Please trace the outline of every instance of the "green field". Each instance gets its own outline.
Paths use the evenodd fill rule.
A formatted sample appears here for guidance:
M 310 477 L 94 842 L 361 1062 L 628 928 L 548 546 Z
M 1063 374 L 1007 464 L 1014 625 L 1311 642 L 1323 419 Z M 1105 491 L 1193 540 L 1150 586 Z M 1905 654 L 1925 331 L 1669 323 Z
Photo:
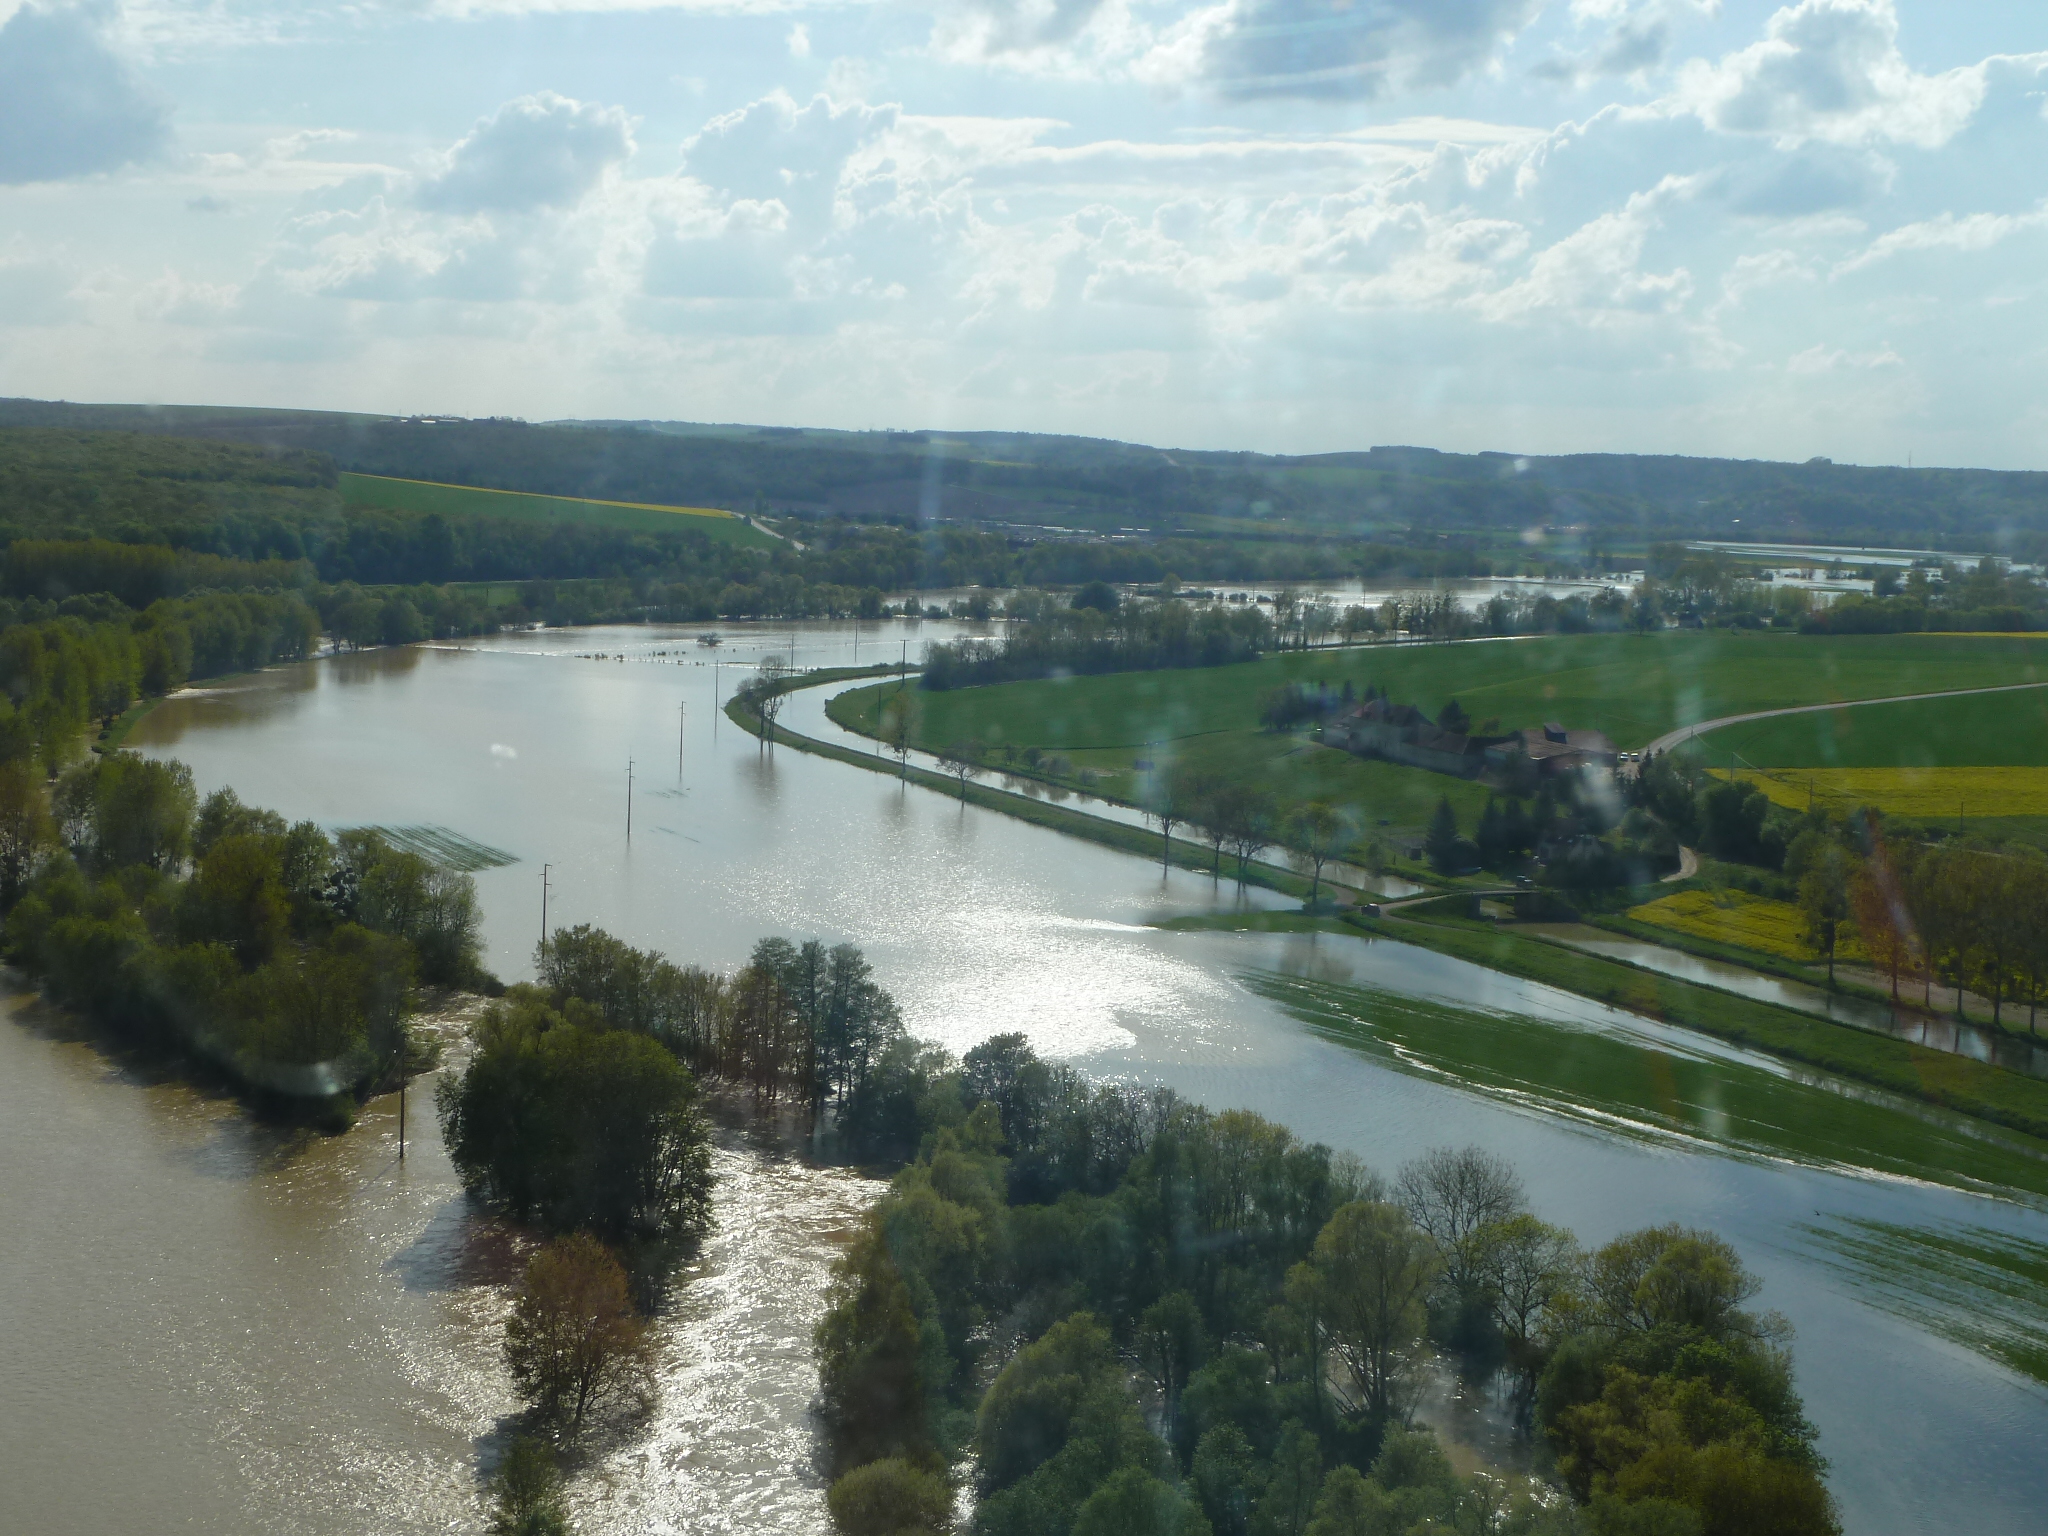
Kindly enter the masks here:
M 342 500 L 350 506 L 458 516 L 485 516 L 540 523 L 559 523 L 612 527 L 641 532 L 697 532 L 726 543 L 755 548 L 774 548 L 779 541 L 726 510 L 706 508 L 673 507 L 581 499 L 451 485 L 343 472 L 337 479 Z
M 1139 761 L 1179 761 L 1257 778 L 1285 802 L 1322 797 L 1349 808 L 1362 828 L 1384 820 L 1399 828 L 1418 827 L 1446 793 L 1466 826 L 1486 800 L 1481 786 L 1425 771 L 1372 762 L 1258 730 L 1258 700 L 1268 690 L 1288 682 L 1377 685 L 1433 714 L 1454 696 L 1477 722 L 1496 716 L 1509 729 L 1548 720 L 1604 730 L 1623 748 L 1638 747 L 1678 725 L 1750 710 L 1916 691 L 2048 680 L 2048 638 L 1961 636 L 1823 637 L 1736 631 L 1558 637 L 1445 645 L 1368 647 L 1277 655 L 1233 667 L 1120 673 L 929 693 L 913 689 L 915 742 L 930 750 L 973 738 L 991 749 L 1036 747 L 1097 774 L 1101 792 L 1134 800 L 1140 785 Z M 894 684 L 834 699 L 831 714 L 842 725 L 873 733 L 879 708 Z
M 1726 727 L 1698 739 L 1709 760 L 1725 762 L 1731 752 L 1753 766 L 1865 768 L 1912 767 L 2048 767 L 2048 688 L 2020 692 L 1901 702 L 1781 717 Z
M 1312 1029 L 1378 1058 L 1394 1069 L 1451 1082 L 1473 1092 L 1593 1123 L 1608 1132 L 1713 1145 L 1737 1152 L 2038 1198 L 2048 1194 L 2048 1144 L 2018 1131 L 1994 1130 L 1955 1116 L 1929 1114 L 1887 1097 L 1869 1096 L 1683 1045 L 1663 1046 L 1619 1030 L 1575 1026 L 1312 978 L 1260 971 L 1241 978 L 1251 990 L 1279 1004 Z

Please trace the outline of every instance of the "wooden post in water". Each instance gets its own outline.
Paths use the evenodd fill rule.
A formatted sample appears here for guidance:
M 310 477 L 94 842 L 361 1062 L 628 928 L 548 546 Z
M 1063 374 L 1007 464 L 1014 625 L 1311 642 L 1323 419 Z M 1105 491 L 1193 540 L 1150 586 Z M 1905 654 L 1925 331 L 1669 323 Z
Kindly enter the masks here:
M 404 1071 L 403 1046 L 401 1046 L 401 1068 L 399 1142 L 399 1162 L 404 1163 L 406 1152 L 406 1090 L 407 1082 Z
M 632 814 L 633 766 L 633 760 L 629 758 L 628 783 L 628 791 L 626 803 L 626 838 L 630 843 Z
M 679 703 L 678 783 L 681 783 L 683 771 L 686 733 L 686 702 Z

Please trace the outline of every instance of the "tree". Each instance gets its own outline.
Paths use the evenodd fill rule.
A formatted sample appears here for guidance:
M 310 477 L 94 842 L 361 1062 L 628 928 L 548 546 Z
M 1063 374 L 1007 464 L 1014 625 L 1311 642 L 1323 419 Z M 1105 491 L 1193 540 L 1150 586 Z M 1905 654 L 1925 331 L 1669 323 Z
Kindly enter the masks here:
M 1227 1421 L 1206 1431 L 1198 1441 L 1191 1465 L 1190 1480 L 1215 1536 L 1246 1536 L 1254 1504 L 1264 1486 L 1263 1468 L 1241 1428 Z
M 1474 1259 L 1469 1240 L 1482 1228 L 1509 1220 L 1523 1209 L 1525 1196 L 1519 1176 L 1505 1159 L 1474 1145 L 1462 1149 L 1436 1148 L 1402 1166 L 1395 1181 L 1395 1199 L 1415 1225 L 1435 1243 L 1449 1279 L 1461 1290 L 1470 1288 Z
M 1302 1536 L 1314 1512 L 1322 1481 L 1321 1451 L 1315 1436 L 1301 1423 L 1290 1423 L 1282 1434 L 1263 1493 L 1258 1501 L 1251 1525 L 1252 1536 Z
M 942 770 L 956 777 L 959 783 L 961 801 L 965 801 L 965 790 L 970 779 L 978 777 L 985 771 L 983 759 L 984 749 L 979 740 L 970 740 L 953 742 L 939 752 L 938 760 Z
M 1316 1315 L 1350 1384 L 1352 1405 L 1376 1422 L 1387 1422 L 1401 1411 L 1404 1386 L 1424 1323 L 1423 1300 L 1440 1270 L 1434 1243 L 1397 1206 L 1356 1201 L 1339 1209 L 1319 1233 L 1311 1257 L 1288 1275 L 1288 1293 L 1299 1309 Z
M 1518 1379 L 1523 1399 L 1532 1391 L 1543 1361 L 1545 1335 L 1576 1301 L 1585 1258 L 1571 1232 L 1546 1224 L 1526 1212 L 1475 1228 L 1466 1241 L 1473 1275 L 1488 1297 L 1496 1324 L 1506 1345 L 1509 1366 Z
M 1855 924 L 1857 941 L 1873 964 L 1891 978 L 1893 1003 L 1899 1001 L 1899 976 L 1913 964 L 1913 926 L 1892 882 L 1889 870 L 1875 857 L 1863 865 L 1849 882 L 1849 918 Z
M 907 779 L 907 762 L 912 740 L 912 706 L 904 696 L 900 685 L 883 709 L 880 723 L 881 739 L 899 759 L 899 780 Z
M 504 1351 L 516 1391 L 547 1420 L 567 1420 L 571 1432 L 580 1430 L 590 1410 L 618 1401 L 644 1398 L 652 1389 L 651 1354 L 646 1323 L 631 1304 L 626 1273 L 602 1242 L 581 1233 L 556 1240 L 531 1258 L 506 1327 Z
M 1425 853 L 1432 867 L 1440 874 L 1449 874 L 1455 869 L 1461 840 L 1459 836 L 1456 816 L 1447 796 L 1443 796 L 1433 813 L 1425 835 Z
M 1145 805 L 1146 815 L 1160 827 L 1162 834 L 1162 874 L 1170 868 L 1171 836 L 1174 827 L 1190 819 L 1197 797 L 1195 787 L 1187 773 L 1175 764 L 1153 772 L 1148 785 Z
M 516 1438 L 491 1480 L 497 1499 L 488 1529 L 492 1536 L 571 1536 L 571 1529 L 560 1501 L 561 1476 L 552 1453 L 542 1441 L 526 1436 Z
M 620 1028 L 584 1027 L 557 1013 L 535 989 L 516 988 L 506 1000 L 488 1007 L 472 1029 L 473 1053 L 462 1074 L 445 1076 L 435 1092 L 444 1138 L 465 1187 L 555 1231 L 588 1230 L 633 1249 L 674 1254 L 694 1240 L 709 1222 L 711 1185 L 707 1130 L 698 1107 L 696 1080 L 669 1049 L 648 1036 Z
M 937 1536 L 952 1529 L 953 1492 L 939 1475 L 900 1458 L 887 1458 L 862 1465 L 840 1477 L 828 1490 L 827 1503 L 834 1525 L 843 1536 Z
M 1436 724 L 1440 730 L 1453 734 L 1467 734 L 1471 728 L 1471 719 L 1468 713 L 1455 698 L 1446 702 L 1441 711 Z
M 754 675 L 737 691 L 744 704 L 756 713 L 761 723 L 763 742 L 772 746 L 775 737 L 776 723 L 787 696 L 785 683 L 793 672 L 782 653 L 769 653 L 758 665 Z
M 1249 862 L 1273 842 L 1274 807 L 1271 797 L 1262 790 L 1247 785 L 1230 785 L 1217 793 L 1211 814 L 1218 817 L 1226 842 L 1237 859 L 1239 888 L 1246 883 Z
M 26 889 L 45 856 L 55 846 L 55 834 L 43 781 L 30 762 L 18 759 L 0 764 L 0 910 L 10 910 Z
M 1318 894 L 1323 867 L 1337 854 L 1344 826 L 1336 810 L 1326 801 L 1312 801 L 1301 807 L 1290 817 L 1287 825 L 1288 841 L 1299 861 L 1312 871 L 1312 885 L 1309 902 L 1312 906 Z
M 1207 1343 L 1200 1310 L 1192 1296 L 1184 1290 L 1171 1293 L 1148 1307 L 1139 1317 L 1135 1343 L 1138 1359 L 1160 1388 L 1165 1409 L 1168 1439 L 1173 1439 L 1177 1426 L 1180 1395 L 1192 1371 L 1201 1364 Z
M 1851 914 L 1850 893 L 1853 874 L 1851 854 L 1833 839 L 1817 850 L 1799 881 L 1798 896 L 1807 942 L 1827 959 L 1829 988 L 1835 986 L 1835 959 L 1840 928 Z

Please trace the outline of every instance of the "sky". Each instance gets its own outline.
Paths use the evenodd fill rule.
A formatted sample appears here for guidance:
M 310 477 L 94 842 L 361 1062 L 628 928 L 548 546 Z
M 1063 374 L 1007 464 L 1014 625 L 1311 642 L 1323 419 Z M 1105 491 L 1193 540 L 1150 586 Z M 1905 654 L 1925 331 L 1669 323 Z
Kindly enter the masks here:
M 2033 0 L 1325 0 L 253 0 L 0 0 L 0 395 L 433 413 L 1069 432 L 1186 447 L 1315 453 L 1393 443 L 1534 453 L 1608 451 L 2048 469 L 2048 4 Z

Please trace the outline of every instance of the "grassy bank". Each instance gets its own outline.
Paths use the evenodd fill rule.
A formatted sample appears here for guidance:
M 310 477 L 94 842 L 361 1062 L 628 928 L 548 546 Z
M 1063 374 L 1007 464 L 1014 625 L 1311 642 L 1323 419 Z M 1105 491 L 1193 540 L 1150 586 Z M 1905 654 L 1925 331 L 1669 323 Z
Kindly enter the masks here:
M 2048 1140 L 2048 1082 L 1801 1013 L 1475 922 L 1386 918 L 1358 920 L 1357 927 L 1542 983 L 1995 1123 Z
M 1243 977 L 1250 989 L 1274 1001 L 1313 1030 L 1376 1057 L 1393 1070 L 1437 1078 L 1524 1109 L 1533 1105 L 1613 1133 L 1718 1146 L 1731 1151 L 1921 1179 L 1982 1191 L 2048 1198 L 2048 1142 L 1920 1108 L 1892 1096 L 1847 1092 L 1747 1060 L 1662 1044 L 1632 1031 L 1507 1013 L 1302 975 L 1261 971 Z
M 959 779 L 912 765 L 901 768 L 893 757 L 881 757 L 796 733 L 778 724 L 773 732 L 774 743 L 895 778 L 973 805 L 1160 863 L 1165 852 L 1161 835 L 1147 828 L 1125 825 L 1021 794 L 971 782 L 962 789 Z M 1310 882 L 1290 871 L 1254 861 L 1246 868 L 1246 882 L 1298 899 L 1307 897 Z M 829 669 L 785 681 L 780 692 L 893 673 L 893 664 L 863 669 Z M 1177 837 L 1172 844 L 1172 864 L 1195 873 L 1211 873 L 1207 849 Z M 726 716 L 757 737 L 764 733 L 759 715 L 736 697 L 725 704 Z M 1233 879 L 1232 862 L 1225 857 L 1224 878 Z

